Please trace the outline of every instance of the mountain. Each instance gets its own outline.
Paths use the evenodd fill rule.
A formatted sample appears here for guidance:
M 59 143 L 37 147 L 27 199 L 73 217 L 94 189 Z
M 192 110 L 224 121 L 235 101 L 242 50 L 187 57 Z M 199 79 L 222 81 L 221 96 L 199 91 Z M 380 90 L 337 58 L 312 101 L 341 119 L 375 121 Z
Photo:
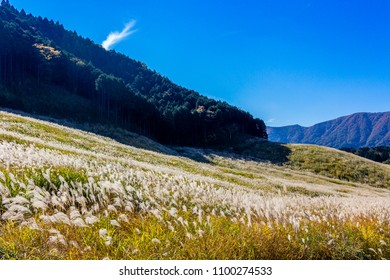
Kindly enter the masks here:
M 18 11 L 7 0 L 3 0 L 0 9 L 0 106 L 37 114 L 72 120 L 78 122 L 99 123 L 119 127 L 142 134 L 165 144 L 200 146 L 228 145 L 243 137 L 251 136 L 267 138 L 264 122 L 244 111 L 232 105 L 205 97 L 196 92 L 177 85 L 155 71 L 150 70 L 144 63 L 136 61 L 114 51 L 107 51 L 101 46 L 80 36 L 74 31 L 68 31 L 58 22 L 28 14 L 24 10 Z
M 268 127 L 269 140 L 284 143 L 300 143 L 313 144 L 338 148 L 356 148 L 363 147 L 390 146 L 390 112 L 382 113 L 358 113 L 317 124 L 310 127 L 304 127 L 297 125 L 281 127 Z

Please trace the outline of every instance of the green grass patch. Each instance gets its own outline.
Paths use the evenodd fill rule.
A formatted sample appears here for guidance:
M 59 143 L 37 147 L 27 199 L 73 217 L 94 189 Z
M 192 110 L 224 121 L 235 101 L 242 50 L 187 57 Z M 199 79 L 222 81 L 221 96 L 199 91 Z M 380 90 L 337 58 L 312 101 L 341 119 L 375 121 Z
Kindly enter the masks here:
M 340 151 L 323 147 L 306 145 L 289 145 L 292 151 L 289 157 L 290 160 L 288 165 L 294 169 L 311 171 L 317 174 L 345 181 L 366 184 L 376 187 L 390 189 L 390 169 L 376 163 L 367 161 Z

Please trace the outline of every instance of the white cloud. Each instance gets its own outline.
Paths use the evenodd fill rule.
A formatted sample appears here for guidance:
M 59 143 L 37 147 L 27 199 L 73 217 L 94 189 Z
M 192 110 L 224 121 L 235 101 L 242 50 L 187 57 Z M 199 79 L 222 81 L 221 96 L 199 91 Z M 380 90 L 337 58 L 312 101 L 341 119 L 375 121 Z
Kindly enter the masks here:
M 267 124 L 271 124 L 277 121 L 275 120 L 277 119 L 272 118 L 264 122 Z
M 132 34 L 136 32 L 136 30 L 132 30 L 133 27 L 135 26 L 136 22 L 135 20 L 132 20 L 126 24 L 124 28 L 121 32 L 115 31 L 116 32 L 111 32 L 107 37 L 107 38 L 102 44 L 103 48 L 107 50 L 110 50 L 112 46 L 120 42 Z

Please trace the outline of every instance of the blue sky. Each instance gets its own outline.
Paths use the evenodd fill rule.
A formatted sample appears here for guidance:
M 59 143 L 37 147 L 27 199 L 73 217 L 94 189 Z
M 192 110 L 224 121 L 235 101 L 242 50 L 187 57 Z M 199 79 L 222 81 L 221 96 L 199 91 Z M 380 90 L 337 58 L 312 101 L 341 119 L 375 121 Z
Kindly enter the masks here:
M 267 125 L 276 126 L 299 124 L 306 126 L 356 112 L 375 112 L 390 111 L 390 1 L 384 0 L 329 0 L 325 1 L 251 0 L 186 0 L 144 1 L 122 0 L 99 1 L 87 0 L 83 1 L 9 0 L 15 7 L 63 23 L 65 28 L 76 31 L 81 35 L 101 44 L 111 32 L 122 31 L 126 24 L 131 25 L 130 31 L 137 31 L 111 48 L 147 64 L 151 68 L 168 77 L 174 82 L 208 96 L 229 102 L 266 121 Z

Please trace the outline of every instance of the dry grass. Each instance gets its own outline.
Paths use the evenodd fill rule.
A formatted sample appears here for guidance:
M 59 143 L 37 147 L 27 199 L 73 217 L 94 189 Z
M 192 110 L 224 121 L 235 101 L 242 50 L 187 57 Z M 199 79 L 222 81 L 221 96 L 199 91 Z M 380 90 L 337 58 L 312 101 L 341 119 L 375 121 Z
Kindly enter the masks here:
M 204 230 L 201 236 L 194 228 L 190 238 L 180 226 L 175 225 L 175 232 L 159 222 L 155 217 L 135 216 L 129 217 L 129 222 L 121 223 L 121 227 L 115 227 L 110 224 L 110 218 L 103 218 L 95 225 L 88 227 L 80 227 L 58 224 L 50 226 L 40 223 L 40 229 L 33 229 L 21 226 L 11 222 L 4 223 L 0 229 L 0 259 L 68 259 L 72 260 L 87 259 L 197 259 L 332 259 L 390 259 L 389 236 L 390 228 L 388 223 L 379 225 L 373 217 L 357 217 L 347 222 L 342 222 L 337 220 L 321 221 L 301 221 L 299 230 L 290 225 L 284 225 L 277 221 L 252 221 L 251 225 L 233 222 L 228 217 L 215 217 L 210 220 L 209 227 Z M 98 234 L 103 231 L 107 230 L 107 234 Z
M 191 149 L 204 162 L 188 159 L 188 149 L 185 157 L 168 155 L 127 146 L 103 137 L 8 113 L 0 113 L 0 259 L 261 259 L 390 259 L 390 192 L 383 178 L 389 175 L 389 169 L 364 161 L 350 155 L 312 146 L 291 146 L 288 167 L 254 160 L 247 157 L 238 158 L 233 155 Z M 339 178 L 333 172 L 338 169 L 339 158 L 343 167 L 350 165 L 356 169 L 343 168 Z M 363 168 L 368 168 L 369 174 L 358 176 Z M 325 169 L 316 172 L 321 165 Z

